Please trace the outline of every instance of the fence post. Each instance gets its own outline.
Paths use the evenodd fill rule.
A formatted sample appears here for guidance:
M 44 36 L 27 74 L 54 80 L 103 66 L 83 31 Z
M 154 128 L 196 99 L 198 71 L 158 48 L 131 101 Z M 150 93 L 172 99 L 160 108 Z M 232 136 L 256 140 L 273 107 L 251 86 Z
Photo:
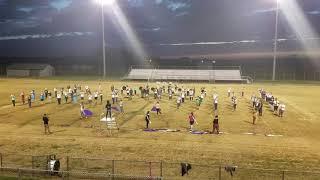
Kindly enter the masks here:
M 0 167 L 3 167 L 3 156 L 1 152 L 0 155 Z
M 112 178 L 110 179 L 114 180 L 114 179 L 115 175 L 114 177 L 115 171 L 115 160 L 112 160 Z
M 220 165 L 219 167 L 219 180 L 221 180 L 221 169 L 222 169 Z
M 32 169 L 34 169 L 34 156 L 31 156 L 32 165 Z
M 152 162 L 149 162 L 149 175 L 151 178 L 152 174 Z
M 69 157 L 68 155 L 66 160 L 67 162 L 66 161 L 67 171 L 69 171 Z
M 161 160 L 160 165 L 160 177 L 164 176 L 163 175 L 163 162 Z
M 115 160 L 112 160 L 112 173 L 114 176 L 115 172 Z
M 282 171 L 282 180 L 285 180 L 285 171 Z
M 34 165 L 35 167 L 34 163 L 35 165 L 34 160 L 34 156 L 31 156 L 32 166 L 32 174 L 31 172 L 32 178 L 34 176 L 34 172 L 33 169 L 35 168 Z
M 20 180 L 21 178 L 21 171 L 19 167 L 18 169 L 18 179 Z

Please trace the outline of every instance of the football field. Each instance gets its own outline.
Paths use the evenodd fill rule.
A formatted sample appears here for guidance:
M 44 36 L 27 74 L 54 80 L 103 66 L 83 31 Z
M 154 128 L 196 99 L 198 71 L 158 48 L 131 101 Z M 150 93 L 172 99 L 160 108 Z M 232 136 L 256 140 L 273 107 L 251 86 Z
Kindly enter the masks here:
M 145 86 L 146 82 L 104 81 L 51 80 L 39 79 L 10 79 L 2 78 L 0 82 L 0 153 L 7 154 L 22 154 L 39 155 L 56 154 L 62 157 L 68 156 L 73 157 L 114 159 L 120 160 L 159 161 L 178 163 L 187 162 L 202 165 L 236 165 L 240 168 L 283 169 L 304 171 L 315 170 L 320 170 L 320 102 L 318 98 L 320 87 L 318 83 L 279 83 L 227 84 L 191 83 L 177 83 L 179 87 L 196 89 L 197 97 L 202 87 L 206 89 L 207 95 L 199 108 L 194 101 L 187 99 L 178 110 L 176 106 L 176 96 L 171 101 L 165 93 L 159 102 L 162 110 L 162 114 L 151 113 L 151 128 L 158 129 L 162 128 L 178 130 L 180 132 L 149 132 L 143 131 L 145 127 L 145 114 L 157 103 L 152 94 L 148 99 L 140 97 L 139 86 Z M 84 100 L 85 108 L 93 111 L 93 117 L 80 119 L 80 105 L 70 102 L 58 105 L 55 98 L 50 101 L 39 102 L 39 93 L 46 88 L 50 90 L 76 84 L 84 86 L 88 85 L 92 91 L 98 90 L 99 82 L 103 91 L 104 103 L 89 104 Z M 120 89 L 125 85 L 137 89 L 137 95 L 130 100 L 120 93 L 120 97 L 123 101 L 125 114 L 114 112 L 114 116 L 120 129 L 110 134 L 104 122 L 100 122 L 101 114 L 105 112 L 105 104 L 107 99 L 111 100 L 111 84 Z M 262 88 L 271 93 L 287 106 L 283 118 L 275 116 L 266 102 L 263 108 L 263 116 L 258 118 L 256 125 L 252 125 L 252 104 L 250 99 L 253 93 L 258 95 L 258 89 Z M 218 114 L 221 134 L 192 134 L 189 132 L 188 115 L 193 111 L 198 123 L 194 128 L 202 132 L 211 131 L 213 116 L 213 91 L 219 95 Z M 36 93 L 36 100 L 30 109 L 27 104 L 21 105 L 20 94 L 23 90 L 28 95 L 33 88 Z M 50 129 L 53 133 L 49 135 L 45 135 L 41 116 L 45 113 L 49 114 Z M 232 110 L 231 98 L 227 96 L 227 91 L 230 87 L 238 98 L 238 106 L 236 111 Z M 10 94 L 16 95 L 17 103 L 16 107 L 11 106 Z M 149 83 L 149 87 L 157 87 L 157 83 Z M 243 89 L 244 97 L 239 94 Z

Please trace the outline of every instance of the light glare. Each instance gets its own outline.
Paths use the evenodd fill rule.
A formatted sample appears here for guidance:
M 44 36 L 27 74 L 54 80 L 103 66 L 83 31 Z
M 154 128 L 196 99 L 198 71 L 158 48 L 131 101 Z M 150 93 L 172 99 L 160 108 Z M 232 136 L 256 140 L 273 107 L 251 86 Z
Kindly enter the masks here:
M 115 0 L 95 0 L 98 4 L 105 5 L 109 6 L 114 4 L 115 2 Z

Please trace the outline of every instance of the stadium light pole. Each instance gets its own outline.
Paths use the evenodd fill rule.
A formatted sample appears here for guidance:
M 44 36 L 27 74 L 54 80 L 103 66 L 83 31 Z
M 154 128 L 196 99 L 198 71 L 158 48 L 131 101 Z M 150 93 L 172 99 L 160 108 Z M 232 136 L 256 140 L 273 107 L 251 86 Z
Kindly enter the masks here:
M 107 75 L 106 68 L 106 52 L 105 47 L 106 49 L 105 34 L 105 25 L 104 18 L 105 20 L 104 13 L 104 8 L 105 4 L 107 6 L 112 6 L 115 2 L 115 0 L 95 0 L 97 3 L 101 5 L 101 18 L 102 34 L 102 41 L 103 57 L 103 78 L 106 78 L 106 73 Z
M 277 57 L 278 35 L 278 30 L 279 16 L 280 0 L 276 0 L 277 7 L 276 8 L 276 13 L 275 28 L 274 41 L 273 58 L 273 66 L 272 81 L 275 81 L 276 77 L 276 69 Z
M 152 65 L 152 59 L 148 59 L 150 60 L 148 61 L 151 68 L 153 68 Z
M 215 65 L 216 61 L 214 60 L 212 60 L 213 67 L 215 70 Z
M 213 76 L 214 80 L 213 78 L 215 84 L 215 80 L 216 76 L 215 78 L 216 74 L 215 72 L 216 70 L 216 66 L 215 68 L 216 61 L 214 60 L 212 60 L 213 70 Z

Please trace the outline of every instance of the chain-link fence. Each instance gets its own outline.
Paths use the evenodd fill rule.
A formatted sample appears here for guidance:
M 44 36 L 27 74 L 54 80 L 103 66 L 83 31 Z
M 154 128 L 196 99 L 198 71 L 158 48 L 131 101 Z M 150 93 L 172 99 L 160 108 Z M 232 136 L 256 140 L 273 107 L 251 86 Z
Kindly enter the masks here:
M 147 176 L 131 176 L 112 174 L 105 172 L 93 173 L 81 171 L 57 171 L 43 170 L 35 169 L 13 168 L 9 168 L 1 167 L 0 170 L 0 179 L 9 179 L 13 178 L 18 179 L 66 179 L 70 180 L 75 179 L 95 179 L 116 180 L 159 180 L 163 179 L 161 177 Z
M 183 170 L 182 164 L 187 164 L 185 163 L 153 162 L 141 161 L 117 160 L 87 158 L 65 157 L 54 156 L 54 159 L 59 160 L 60 168 L 58 172 L 51 171 L 48 165 L 53 156 L 35 156 L 27 155 L 5 154 L 0 154 L 0 177 L 27 177 L 38 178 L 36 177 L 55 179 L 67 178 L 72 179 L 163 179 L 220 179 L 232 180 L 239 179 L 273 179 L 277 180 L 292 179 L 307 179 L 316 180 L 320 179 L 320 170 L 315 167 L 314 169 L 308 168 L 301 171 L 295 170 L 269 169 L 264 169 L 262 166 L 258 168 L 246 168 L 243 164 L 238 166 L 214 165 L 205 165 L 190 163 L 190 169 L 184 174 L 182 174 Z

